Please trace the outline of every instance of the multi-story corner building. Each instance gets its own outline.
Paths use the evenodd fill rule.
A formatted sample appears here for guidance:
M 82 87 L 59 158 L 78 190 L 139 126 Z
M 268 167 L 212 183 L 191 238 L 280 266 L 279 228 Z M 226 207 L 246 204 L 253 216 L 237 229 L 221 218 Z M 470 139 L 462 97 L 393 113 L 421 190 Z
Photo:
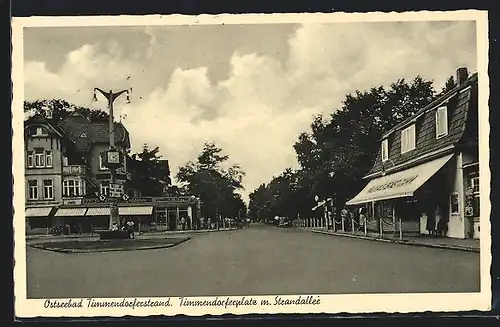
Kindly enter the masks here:
M 78 113 L 74 112 L 56 124 L 38 115 L 25 121 L 25 134 L 26 223 L 27 233 L 48 233 L 52 227 L 62 226 L 70 233 L 100 229 L 109 228 L 110 210 L 109 185 L 111 173 L 103 164 L 101 154 L 109 148 L 109 127 L 108 122 L 91 121 Z M 161 160 L 157 176 L 150 176 L 141 161 L 133 160 L 125 160 L 124 165 L 117 170 L 117 184 L 124 184 L 124 192 L 129 196 L 113 200 L 119 202 L 119 214 L 121 218 L 135 220 L 137 228 L 144 230 L 153 228 L 159 230 L 185 228 L 192 228 L 197 225 L 199 214 L 199 198 L 187 195 L 169 194 L 168 190 L 171 184 L 168 160 Z M 121 123 L 115 123 L 115 145 L 127 159 L 130 149 L 129 133 Z M 157 191 L 144 196 L 132 181 L 137 179 L 132 178 L 133 174 L 157 180 L 159 186 Z
M 480 216 L 479 195 L 478 79 L 476 74 L 469 76 L 466 68 L 457 69 L 455 88 L 449 91 L 415 114 L 384 134 L 380 144 L 380 149 L 372 169 L 365 177 L 368 182 L 365 188 L 346 204 L 353 206 L 365 206 L 368 218 L 368 226 L 374 230 L 392 232 L 396 229 L 409 233 L 434 234 L 457 238 L 479 238 L 479 222 Z
M 68 225 L 76 228 L 76 217 L 84 216 L 86 209 L 79 207 L 66 208 L 67 205 L 81 205 L 83 198 L 94 198 L 102 194 L 107 195 L 109 187 L 110 173 L 108 169 L 102 165 L 101 153 L 107 150 L 109 146 L 109 128 L 107 122 L 93 122 L 78 113 L 74 112 L 59 123 L 52 123 L 39 115 L 33 117 L 25 121 L 25 143 L 26 163 L 25 167 L 26 187 L 26 206 L 27 228 L 32 231 L 49 228 L 55 225 Z M 122 124 L 115 123 L 116 147 L 125 154 L 130 150 L 129 134 Z M 117 171 L 117 183 L 124 183 L 130 179 L 126 164 Z

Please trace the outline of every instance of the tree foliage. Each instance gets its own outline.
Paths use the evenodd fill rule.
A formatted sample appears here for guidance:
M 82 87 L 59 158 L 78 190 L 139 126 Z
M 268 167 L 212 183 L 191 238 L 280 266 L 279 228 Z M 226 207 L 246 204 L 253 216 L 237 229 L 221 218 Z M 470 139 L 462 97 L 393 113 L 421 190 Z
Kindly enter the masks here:
M 418 76 L 409 82 L 403 79 L 397 80 L 388 87 L 378 86 L 365 91 L 357 91 L 346 95 L 340 107 L 333 110 L 329 117 L 318 115 L 312 121 L 310 131 L 300 134 L 294 146 L 300 168 L 295 171 L 288 169 L 268 183 L 261 185 L 250 194 L 249 211 L 253 219 L 271 219 L 276 215 L 294 218 L 298 215 L 313 216 L 311 208 L 316 205 L 314 198 L 316 194 L 321 198 L 334 197 L 338 206 L 342 206 L 345 201 L 356 194 L 364 185 L 363 177 L 371 168 L 380 148 L 380 140 L 384 132 L 390 129 L 428 104 L 437 97 L 433 87 L 433 83 Z M 449 80 L 445 88 L 452 88 L 453 81 Z
M 129 162 L 130 167 L 133 172 L 131 181 L 130 182 L 132 187 L 140 191 L 143 196 L 161 196 L 164 192 L 165 188 L 170 185 L 170 172 L 168 168 L 168 161 L 162 160 L 162 156 L 159 153 L 159 146 L 151 149 L 147 143 L 142 146 L 142 151 L 131 155 Z
M 44 100 L 24 101 L 24 112 L 29 115 L 38 114 L 55 123 L 59 122 L 68 116 L 73 112 L 77 112 L 88 118 L 90 121 L 109 122 L 109 114 L 99 109 L 92 109 L 72 104 L 62 99 L 42 99 Z
M 242 181 L 245 174 L 239 165 L 234 164 L 225 169 L 229 156 L 223 154 L 222 149 L 217 147 L 215 143 L 211 142 L 207 142 L 195 161 L 190 161 L 180 167 L 176 177 L 177 181 L 186 185 L 186 189 L 192 194 L 199 196 L 202 202 L 202 213 L 206 218 L 225 217 L 230 217 L 234 218 L 246 214 L 246 206 L 241 196 L 237 191 L 243 189 Z

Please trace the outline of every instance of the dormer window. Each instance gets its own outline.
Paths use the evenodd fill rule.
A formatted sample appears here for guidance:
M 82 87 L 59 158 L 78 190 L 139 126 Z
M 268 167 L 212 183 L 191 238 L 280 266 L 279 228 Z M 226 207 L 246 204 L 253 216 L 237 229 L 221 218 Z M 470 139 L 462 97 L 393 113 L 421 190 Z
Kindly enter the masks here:
M 415 149 L 415 125 L 413 124 L 406 128 L 401 131 L 401 152 L 402 154 L 412 150 Z
M 447 108 L 448 107 L 444 106 L 443 107 L 439 107 L 436 111 L 436 138 L 440 138 L 447 135 L 448 133 L 448 127 L 447 112 Z
M 43 128 L 41 127 L 37 127 L 36 130 L 36 135 L 43 135 Z
M 382 161 L 387 161 L 388 159 L 389 154 L 388 143 L 388 139 L 384 139 L 382 142 L 381 149 L 381 153 Z

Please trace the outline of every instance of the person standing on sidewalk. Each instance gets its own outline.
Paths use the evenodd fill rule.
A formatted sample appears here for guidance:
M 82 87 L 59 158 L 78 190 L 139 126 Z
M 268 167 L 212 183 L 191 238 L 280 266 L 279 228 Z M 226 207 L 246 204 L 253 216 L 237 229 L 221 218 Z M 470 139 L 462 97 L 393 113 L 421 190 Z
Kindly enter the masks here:
M 436 233 L 436 235 L 441 236 L 442 236 L 442 230 L 441 232 L 442 222 L 442 216 L 441 209 L 439 205 L 437 205 L 434 213 L 435 225 L 434 229 Z
M 134 223 L 133 221 L 129 219 L 126 224 L 126 228 L 128 235 L 129 233 L 129 238 L 131 239 L 135 238 L 134 231 Z

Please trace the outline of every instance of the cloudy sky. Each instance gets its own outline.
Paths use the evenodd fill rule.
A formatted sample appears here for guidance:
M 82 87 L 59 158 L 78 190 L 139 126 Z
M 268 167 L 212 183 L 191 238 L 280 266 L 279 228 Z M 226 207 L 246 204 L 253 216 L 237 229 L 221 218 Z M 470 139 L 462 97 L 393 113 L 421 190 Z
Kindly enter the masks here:
M 301 132 L 308 130 L 314 114 L 329 113 L 339 106 L 346 93 L 366 89 L 374 85 L 387 85 L 400 78 L 412 78 L 418 75 L 434 80 L 438 88 L 459 67 L 465 66 L 471 71 L 477 70 L 475 22 L 392 22 L 386 23 L 273 24 L 122 27 L 62 27 L 24 28 L 24 49 L 25 99 L 30 100 L 46 98 L 62 98 L 79 105 L 105 109 L 106 101 L 102 96 L 97 104 L 91 101 L 93 87 L 117 90 L 132 87 L 131 104 L 124 104 L 124 98 L 115 102 L 116 113 L 131 133 L 132 152 L 139 151 L 143 143 L 159 146 L 162 155 L 170 160 L 173 173 L 186 161 L 195 159 L 205 141 L 213 141 L 229 155 L 232 162 L 239 163 L 246 172 L 244 196 L 288 167 L 297 167 L 296 158 L 292 146 Z

